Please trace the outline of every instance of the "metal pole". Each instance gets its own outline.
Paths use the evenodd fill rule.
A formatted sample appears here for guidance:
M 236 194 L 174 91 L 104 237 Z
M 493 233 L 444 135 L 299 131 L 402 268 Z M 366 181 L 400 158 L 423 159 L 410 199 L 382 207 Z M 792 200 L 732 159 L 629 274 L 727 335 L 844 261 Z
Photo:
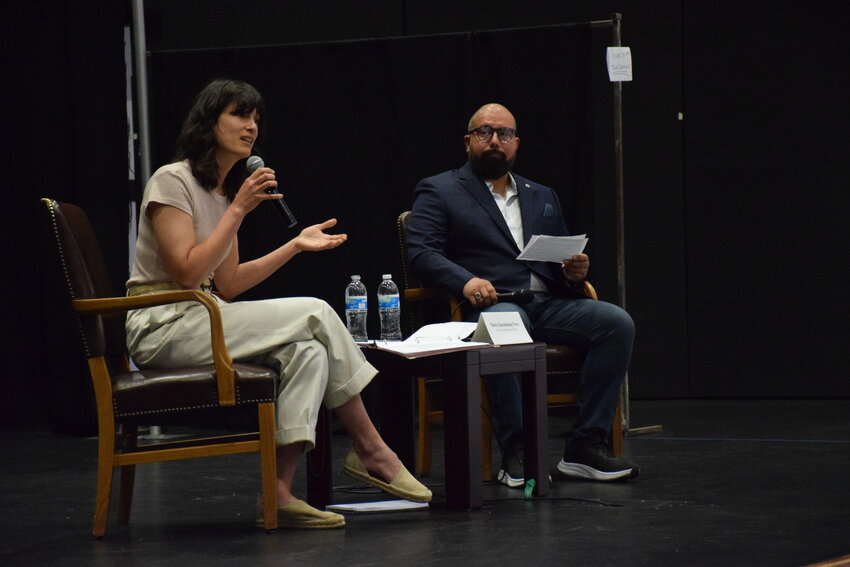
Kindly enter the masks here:
M 137 104 L 139 135 L 140 173 L 139 180 L 141 187 L 145 186 L 152 173 L 151 168 L 150 145 L 149 110 L 147 69 L 146 40 L 144 13 L 144 0 L 133 0 L 132 4 L 133 16 L 133 35 Z
M 618 303 L 621 308 L 626 309 L 625 280 L 624 216 L 623 196 L 624 192 L 622 130 L 622 121 L 623 117 L 622 104 L 622 81 L 613 81 L 614 107 L 615 180 L 616 202 L 616 223 Z M 613 42 L 613 47 L 621 47 L 621 14 L 615 13 L 612 18 Z
M 618 301 L 621 308 L 626 309 L 625 274 L 624 197 L 623 155 L 623 137 L 622 82 L 616 80 L 613 84 L 614 92 L 614 122 L 615 156 L 616 214 L 617 261 L 618 283 Z M 634 428 L 630 427 L 630 408 L 629 377 L 627 373 L 621 393 L 623 431 L 627 434 L 634 436 L 662 432 L 662 425 L 656 425 Z M 612 17 L 613 38 L 612 42 L 614 47 L 621 47 L 621 14 L 615 12 Z
M 147 71 L 146 37 L 144 13 L 144 0 L 132 0 L 133 26 L 133 44 L 136 84 L 136 94 L 138 118 L 138 144 L 140 172 L 137 177 L 141 187 L 145 186 L 151 175 L 149 111 Z M 145 439 L 163 439 L 168 437 L 162 433 L 160 426 L 151 426 L 147 435 L 139 436 Z M 135 212 L 135 204 L 133 203 L 133 209 Z
M 625 277 L 624 216 L 623 139 L 622 85 L 622 81 L 613 81 L 614 114 L 614 142 L 616 218 L 617 262 L 617 290 L 618 304 L 621 308 L 626 309 Z M 621 395 L 623 430 L 628 433 L 630 420 L 629 413 L 629 382 L 627 373 Z M 613 47 L 621 47 L 621 21 L 622 17 L 620 13 L 612 13 L 612 41 Z

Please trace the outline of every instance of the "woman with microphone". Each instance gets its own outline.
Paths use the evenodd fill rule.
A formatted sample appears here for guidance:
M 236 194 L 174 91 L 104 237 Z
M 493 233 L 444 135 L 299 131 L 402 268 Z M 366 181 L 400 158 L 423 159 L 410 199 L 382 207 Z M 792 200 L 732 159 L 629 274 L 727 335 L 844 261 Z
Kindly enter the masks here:
M 252 153 L 262 133 L 265 108 L 261 95 L 251 86 L 239 81 L 214 80 L 200 92 L 182 128 L 175 161 L 158 169 L 147 184 L 141 206 L 136 256 L 127 288 L 130 295 L 173 289 L 212 289 L 229 300 L 258 284 L 300 253 L 333 249 L 346 241 L 346 235 L 325 233 L 337 224 L 335 218 L 303 229 L 297 236 L 260 258 L 241 262 L 237 234 L 245 216 L 266 200 L 282 199 L 276 190 L 275 170 L 258 166 L 248 176 L 243 163 Z M 344 526 L 344 516 L 312 508 L 292 494 L 292 484 L 299 457 L 315 446 L 315 429 L 320 403 L 334 410 L 352 437 L 353 446 L 344 460 L 344 471 L 399 497 L 420 502 L 431 501 L 431 492 L 408 472 L 374 427 L 359 394 L 378 372 L 367 362 L 335 311 L 324 301 L 313 298 L 284 298 L 256 301 L 228 302 L 215 295 L 221 311 L 228 350 L 234 360 L 262 364 L 279 370 L 276 428 L 279 525 L 291 528 L 330 528 Z M 128 346 L 133 360 L 140 366 L 168 367 L 212 363 L 206 309 L 194 301 L 130 311 L 126 324 Z

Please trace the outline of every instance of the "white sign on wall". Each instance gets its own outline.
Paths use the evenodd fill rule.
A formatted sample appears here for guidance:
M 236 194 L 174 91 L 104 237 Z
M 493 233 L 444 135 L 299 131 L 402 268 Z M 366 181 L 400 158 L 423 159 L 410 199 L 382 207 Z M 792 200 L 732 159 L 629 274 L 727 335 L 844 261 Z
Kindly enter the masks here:
M 610 82 L 615 82 L 632 81 L 633 75 L 631 53 L 629 47 L 608 47 L 606 57 Z

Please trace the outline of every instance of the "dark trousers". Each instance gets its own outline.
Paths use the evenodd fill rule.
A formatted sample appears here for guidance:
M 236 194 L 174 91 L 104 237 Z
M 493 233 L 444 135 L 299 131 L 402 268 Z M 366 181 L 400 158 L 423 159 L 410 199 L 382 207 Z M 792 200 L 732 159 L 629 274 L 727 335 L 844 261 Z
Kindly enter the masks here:
M 591 299 L 554 297 L 546 294 L 535 294 L 534 300 L 528 304 L 498 303 L 487 308 L 483 311 L 515 311 L 519 313 L 531 337 L 537 341 L 576 346 L 587 354 L 581 372 L 581 384 L 578 416 L 574 426 L 574 435 L 582 436 L 597 428 L 609 432 L 631 356 L 634 336 L 634 324 L 627 312 L 612 304 Z M 522 412 L 520 378 L 518 374 L 488 376 L 485 381 L 489 397 L 496 436 L 504 454 L 521 445 L 522 435 Z M 467 320 L 476 321 L 480 311 L 473 311 L 467 314 Z

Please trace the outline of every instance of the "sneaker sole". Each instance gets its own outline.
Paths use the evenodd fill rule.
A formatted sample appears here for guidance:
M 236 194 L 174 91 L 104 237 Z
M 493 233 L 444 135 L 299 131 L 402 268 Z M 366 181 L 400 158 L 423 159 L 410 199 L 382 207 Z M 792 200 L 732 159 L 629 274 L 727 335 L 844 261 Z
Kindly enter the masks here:
M 610 481 L 630 476 L 633 473 L 631 468 L 615 471 L 607 472 L 598 470 L 583 464 L 577 463 L 569 463 L 561 460 L 557 466 L 557 470 L 563 474 L 571 477 L 601 481 Z
M 501 483 L 511 488 L 515 488 L 523 486 L 525 482 L 523 478 L 516 479 L 512 477 L 504 470 L 500 470 L 497 476 L 497 480 Z

